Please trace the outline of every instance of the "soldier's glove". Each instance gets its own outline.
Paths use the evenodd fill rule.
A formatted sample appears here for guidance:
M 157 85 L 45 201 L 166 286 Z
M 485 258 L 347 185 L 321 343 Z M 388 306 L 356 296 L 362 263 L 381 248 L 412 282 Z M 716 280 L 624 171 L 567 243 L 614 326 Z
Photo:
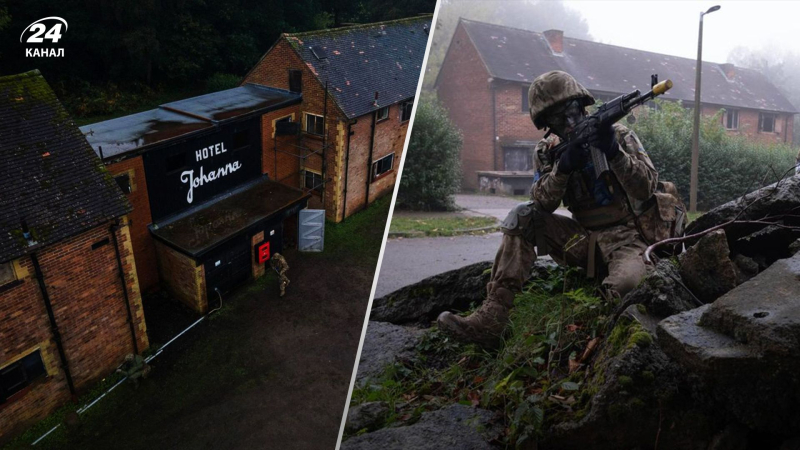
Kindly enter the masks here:
M 565 174 L 570 174 L 577 169 L 581 169 L 584 164 L 584 152 L 579 146 L 569 146 L 561 155 L 558 162 L 557 169 L 558 173 Z
M 598 127 L 589 139 L 589 145 L 598 149 L 605 154 L 606 157 L 609 161 L 614 159 L 620 154 L 619 146 L 616 139 L 616 134 L 612 126 L 610 125 L 606 127 Z

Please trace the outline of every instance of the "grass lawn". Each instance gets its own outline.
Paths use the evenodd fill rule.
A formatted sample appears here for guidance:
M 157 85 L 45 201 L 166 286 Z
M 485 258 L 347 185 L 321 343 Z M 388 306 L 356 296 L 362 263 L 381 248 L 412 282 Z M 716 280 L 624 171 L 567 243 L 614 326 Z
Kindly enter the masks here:
M 468 230 L 493 226 L 497 223 L 496 219 L 491 217 L 451 217 L 429 218 L 408 218 L 395 216 L 392 220 L 390 228 L 390 232 L 395 232 L 412 233 L 417 232 L 421 235 L 428 236 L 450 236 L 458 234 L 463 234 L 464 230 Z
M 702 211 L 698 211 L 696 212 L 687 212 L 688 222 L 689 223 L 693 222 L 695 220 L 702 215 L 706 213 Z

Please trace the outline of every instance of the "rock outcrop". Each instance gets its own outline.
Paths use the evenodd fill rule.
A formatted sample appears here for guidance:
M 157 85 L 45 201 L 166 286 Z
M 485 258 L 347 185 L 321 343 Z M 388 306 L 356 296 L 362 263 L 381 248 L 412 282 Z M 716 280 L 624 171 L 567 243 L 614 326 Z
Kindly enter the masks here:
M 705 235 L 693 246 L 680 255 L 680 274 L 686 286 L 704 303 L 710 303 L 736 286 L 738 277 L 737 268 L 731 259 L 725 231 L 721 229 Z
M 356 383 L 362 384 L 368 380 L 381 374 L 388 365 L 413 358 L 415 354 L 414 350 L 422 335 L 422 331 L 414 328 L 405 327 L 383 322 L 369 321 L 358 368 Z
M 472 450 L 488 450 L 500 448 L 489 443 L 501 433 L 503 427 L 494 423 L 495 414 L 489 411 L 456 404 L 435 411 L 423 413 L 419 421 L 413 425 L 383 429 L 370 433 L 348 439 L 342 443 L 341 450 L 404 450 L 408 449 L 423 450 L 455 449 Z

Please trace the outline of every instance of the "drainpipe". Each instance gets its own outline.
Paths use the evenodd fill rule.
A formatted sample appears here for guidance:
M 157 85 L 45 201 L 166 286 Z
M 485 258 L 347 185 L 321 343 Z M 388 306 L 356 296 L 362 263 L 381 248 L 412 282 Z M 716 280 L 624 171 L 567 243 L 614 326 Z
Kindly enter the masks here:
M 490 82 L 490 88 L 492 96 L 492 108 L 493 130 L 492 140 L 493 148 L 493 170 L 497 172 L 497 122 L 496 99 L 496 88 L 493 78 Z
M 371 130 L 369 150 L 369 155 L 367 163 L 366 190 L 365 204 L 364 209 L 368 208 L 369 202 L 369 195 L 371 180 L 371 173 L 375 134 L 377 110 L 372 113 Z
M 114 247 L 117 263 L 119 276 L 121 284 L 129 328 L 131 336 L 134 352 L 135 354 L 139 354 L 138 346 L 131 311 L 122 261 L 119 249 L 118 241 L 115 233 L 121 228 L 119 219 L 116 219 L 115 223 L 110 226 L 109 231 L 110 231 Z
M 344 189 L 343 196 L 343 205 L 342 220 L 346 219 L 346 210 L 347 192 L 348 184 L 349 166 L 350 146 L 351 136 L 353 133 L 351 130 L 352 125 L 355 125 L 358 121 L 358 119 L 354 119 L 352 122 L 348 122 L 347 129 L 347 142 L 346 146 L 345 167 Z
M 785 117 L 785 122 L 783 130 L 784 134 L 784 143 L 787 143 L 788 135 L 788 121 L 789 117 L 788 113 Z
M 60 334 L 54 314 L 48 291 L 44 281 L 44 277 L 36 254 L 35 252 L 30 255 L 36 276 L 42 295 L 43 299 L 50 323 L 52 335 L 57 347 L 64 371 L 68 387 L 73 400 L 77 400 L 76 392 Z

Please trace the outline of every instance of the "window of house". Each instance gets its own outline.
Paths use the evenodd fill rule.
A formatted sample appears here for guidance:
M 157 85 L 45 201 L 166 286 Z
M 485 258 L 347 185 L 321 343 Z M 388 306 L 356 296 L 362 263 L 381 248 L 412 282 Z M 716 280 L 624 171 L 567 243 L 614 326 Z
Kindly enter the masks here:
M 775 131 L 775 115 L 773 114 L 760 113 L 759 118 L 759 132 L 765 132 L 770 133 Z
M 289 89 L 291 92 L 302 93 L 302 71 L 298 70 L 289 70 Z
M 379 121 L 383 120 L 388 119 L 389 115 L 389 106 L 388 106 L 381 108 L 377 111 L 377 115 L 376 120 Z
M 305 171 L 304 187 L 307 189 L 319 191 L 322 189 L 323 180 L 321 174 L 316 173 L 308 170 Z
M 372 175 L 373 181 L 380 177 L 384 174 L 392 170 L 394 158 L 394 154 L 391 154 L 374 162 L 372 166 Z
M 413 100 L 408 100 L 410 101 L 404 102 L 401 106 L 401 121 L 406 121 L 410 120 L 412 112 L 413 106 Z
M 306 133 L 317 135 L 323 135 L 324 131 L 324 120 L 322 116 L 306 113 L 305 130 Z
M 38 378 L 47 374 L 42 360 L 40 351 L 37 350 L 32 353 L 15 362 L 0 369 L 0 404 L 6 402 L 10 397 L 19 392 L 29 385 Z
M 522 86 L 521 89 L 521 102 L 522 108 L 521 108 L 523 113 L 529 113 L 530 107 L 529 108 L 528 97 L 528 89 L 526 86 Z
M 504 170 L 509 171 L 529 171 L 533 170 L 533 164 L 532 151 L 526 147 L 503 147 L 504 157 Z
M 115 180 L 119 187 L 123 192 L 123 193 L 128 194 L 132 192 L 132 189 L 129 174 L 125 173 L 126 174 L 121 174 L 114 177 Z
M 16 276 L 13 268 L 13 264 L 10 260 L 9 262 L 3 263 L 0 264 L 0 286 L 10 283 L 16 280 Z
M 738 110 L 728 110 L 725 114 L 725 125 L 726 129 L 733 130 L 738 129 Z

